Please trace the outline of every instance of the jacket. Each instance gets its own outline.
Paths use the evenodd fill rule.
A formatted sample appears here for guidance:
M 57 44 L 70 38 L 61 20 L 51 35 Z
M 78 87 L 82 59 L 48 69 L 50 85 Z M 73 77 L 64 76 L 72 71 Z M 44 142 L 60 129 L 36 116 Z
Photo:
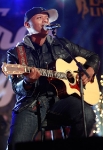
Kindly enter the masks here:
M 16 47 L 22 45 L 25 47 L 26 56 L 27 58 L 28 66 L 33 67 L 33 66 L 38 68 L 40 67 L 44 67 L 45 69 L 45 65 L 41 62 L 43 62 L 41 59 L 45 60 L 46 62 L 50 63 L 57 60 L 59 58 L 63 59 L 64 60 L 69 63 L 73 60 L 72 59 L 71 54 L 74 58 L 78 56 L 85 58 L 86 60 L 85 65 L 84 63 L 85 68 L 88 68 L 90 66 L 94 69 L 95 73 L 96 74 L 97 74 L 100 64 L 99 56 L 93 52 L 85 49 L 76 44 L 75 44 L 71 42 L 65 38 L 61 38 L 57 39 L 52 37 L 53 36 L 48 35 L 46 41 L 47 41 L 48 49 L 48 50 L 44 48 L 41 54 L 37 52 L 34 46 L 29 37 L 29 35 L 26 35 L 21 43 L 19 43 L 13 48 L 7 51 L 7 63 L 12 64 L 19 64 L 19 61 L 17 52 Z M 31 90 L 26 91 L 23 86 L 23 77 L 22 75 L 18 77 L 16 76 L 12 77 L 10 76 L 9 78 L 12 85 L 12 87 L 16 95 L 16 99 L 17 101 L 15 105 L 14 110 L 24 109 L 26 107 L 33 101 L 34 101 L 36 94 L 35 89 L 36 84 L 34 84 L 33 88 L 29 89 Z M 49 56 L 49 55 L 51 55 L 50 59 Z M 44 85 L 46 84 L 44 83 L 43 83 Z M 42 55 L 42 58 L 41 56 Z

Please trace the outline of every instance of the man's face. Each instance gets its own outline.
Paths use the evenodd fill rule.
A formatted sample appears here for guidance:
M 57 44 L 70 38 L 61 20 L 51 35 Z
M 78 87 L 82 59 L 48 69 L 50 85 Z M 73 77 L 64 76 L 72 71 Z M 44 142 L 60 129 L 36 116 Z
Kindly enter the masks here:
M 43 28 L 44 25 L 49 25 L 50 24 L 49 19 L 49 18 L 48 14 L 44 13 L 40 13 L 42 14 L 37 14 L 32 17 L 28 22 L 30 27 L 30 30 L 28 27 L 29 31 L 30 32 L 32 32 L 29 34 L 34 34 L 32 33 L 36 31 L 38 33 L 47 34 L 48 32 L 49 31 L 45 31 Z

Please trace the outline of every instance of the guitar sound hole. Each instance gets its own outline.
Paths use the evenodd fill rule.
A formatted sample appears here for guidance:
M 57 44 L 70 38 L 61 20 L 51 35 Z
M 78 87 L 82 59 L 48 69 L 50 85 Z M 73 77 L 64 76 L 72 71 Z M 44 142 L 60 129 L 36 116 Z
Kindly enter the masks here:
M 67 73 L 67 78 L 70 83 L 74 83 L 75 81 L 73 74 L 69 71 Z

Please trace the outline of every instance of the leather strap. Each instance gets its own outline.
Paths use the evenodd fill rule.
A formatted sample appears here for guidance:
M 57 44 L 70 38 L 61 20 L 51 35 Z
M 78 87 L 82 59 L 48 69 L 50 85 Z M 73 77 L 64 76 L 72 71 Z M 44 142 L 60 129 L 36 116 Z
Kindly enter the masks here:
M 17 46 L 17 50 L 19 61 L 20 64 L 23 65 L 27 65 L 28 64 L 27 61 L 25 50 L 24 46 Z

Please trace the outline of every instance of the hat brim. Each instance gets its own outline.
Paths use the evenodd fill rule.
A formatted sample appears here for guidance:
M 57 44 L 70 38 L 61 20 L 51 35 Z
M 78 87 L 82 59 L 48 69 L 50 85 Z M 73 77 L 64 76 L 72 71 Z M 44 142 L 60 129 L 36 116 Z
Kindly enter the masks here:
M 57 20 L 58 18 L 58 13 L 56 9 L 52 9 L 48 10 L 42 12 L 47 12 L 49 15 L 49 19 L 50 23 L 51 23 Z

